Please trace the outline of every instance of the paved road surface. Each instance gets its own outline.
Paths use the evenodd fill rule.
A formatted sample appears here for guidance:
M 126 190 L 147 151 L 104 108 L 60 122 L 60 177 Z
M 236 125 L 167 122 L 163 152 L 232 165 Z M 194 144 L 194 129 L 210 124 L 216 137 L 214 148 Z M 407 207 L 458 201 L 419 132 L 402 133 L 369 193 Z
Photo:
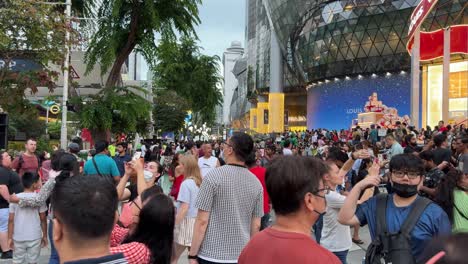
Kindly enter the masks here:
M 370 242 L 370 238 L 368 229 L 369 228 L 365 227 L 360 229 L 360 238 L 366 243 L 360 247 L 354 244 L 350 251 L 348 255 L 348 259 L 347 260 L 349 264 L 362 264 L 362 259 L 365 255 L 365 251 L 363 249 L 367 248 Z M 50 247 L 48 247 L 41 250 L 41 257 L 38 264 L 47 264 L 49 259 L 50 251 Z M 181 257 L 178 263 L 181 264 L 188 264 L 187 255 L 187 251 Z M 0 260 L 0 264 L 12 263 L 12 260 Z

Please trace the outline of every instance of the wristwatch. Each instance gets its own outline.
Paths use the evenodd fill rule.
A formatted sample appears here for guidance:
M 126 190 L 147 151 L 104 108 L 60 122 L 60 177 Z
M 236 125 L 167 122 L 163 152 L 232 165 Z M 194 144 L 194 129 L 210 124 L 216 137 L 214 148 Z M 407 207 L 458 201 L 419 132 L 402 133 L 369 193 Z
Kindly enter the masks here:
M 188 255 L 188 259 L 198 259 L 198 256 L 197 255 L 191 256 L 193 255 Z

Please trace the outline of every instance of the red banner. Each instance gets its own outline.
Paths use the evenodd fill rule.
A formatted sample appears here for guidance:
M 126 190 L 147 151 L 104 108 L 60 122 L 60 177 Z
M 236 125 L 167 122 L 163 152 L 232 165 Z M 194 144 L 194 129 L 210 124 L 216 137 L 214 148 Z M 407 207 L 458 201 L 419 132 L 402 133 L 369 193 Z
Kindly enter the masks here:
M 423 61 L 432 60 L 443 56 L 444 38 L 444 28 L 436 31 L 430 32 L 420 32 L 420 60 Z M 456 25 L 450 27 L 450 54 L 468 54 L 468 25 Z M 408 42 L 408 51 L 411 55 L 411 50 L 413 46 L 413 41 Z
M 435 5 L 436 4 L 438 0 L 421 0 L 421 1 L 415 8 L 410 18 L 410 23 L 409 27 L 408 34 L 409 39 L 408 44 L 413 41 L 413 37 L 417 27 L 418 29 L 426 17 Z

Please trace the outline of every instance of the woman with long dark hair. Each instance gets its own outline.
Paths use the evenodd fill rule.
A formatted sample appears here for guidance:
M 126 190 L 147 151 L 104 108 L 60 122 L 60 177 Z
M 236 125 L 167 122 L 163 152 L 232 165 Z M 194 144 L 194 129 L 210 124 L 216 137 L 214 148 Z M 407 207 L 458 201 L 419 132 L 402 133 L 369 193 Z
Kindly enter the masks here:
M 452 230 L 454 233 L 459 232 L 468 232 L 468 171 L 462 172 L 455 170 L 451 170 L 445 177 L 441 179 L 435 199 L 435 201 L 447 214 L 452 224 Z
M 127 229 L 116 226 L 113 231 L 111 237 L 111 247 L 110 251 L 113 253 L 123 253 L 130 264 L 169 264 L 171 260 L 173 247 L 175 215 L 175 209 L 172 200 L 167 196 L 163 194 L 157 194 L 143 201 L 143 206 L 138 216 L 137 225 L 131 229 Z

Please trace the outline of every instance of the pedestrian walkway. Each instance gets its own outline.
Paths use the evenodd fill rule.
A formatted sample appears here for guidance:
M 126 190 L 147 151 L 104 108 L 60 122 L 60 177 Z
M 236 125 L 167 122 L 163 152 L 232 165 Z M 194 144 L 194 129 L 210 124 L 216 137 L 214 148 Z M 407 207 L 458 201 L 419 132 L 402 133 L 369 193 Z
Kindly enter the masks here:
M 349 264 L 362 264 L 362 260 L 365 255 L 365 250 L 370 243 L 371 242 L 368 228 L 367 226 L 360 229 L 360 237 L 364 244 L 359 246 L 353 243 L 353 247 L 350 250 L 347 260 Z M 41 256 L 37 264 L 47 264 L 49 259 L 50 253 L 50 246 L 41 250 Z M 188 264 L 187 251 L 185 251 L 180 258 L 178 264 Z M 13 262 L 10 260 L 0 260 L 0 264 L 9 264 Z

